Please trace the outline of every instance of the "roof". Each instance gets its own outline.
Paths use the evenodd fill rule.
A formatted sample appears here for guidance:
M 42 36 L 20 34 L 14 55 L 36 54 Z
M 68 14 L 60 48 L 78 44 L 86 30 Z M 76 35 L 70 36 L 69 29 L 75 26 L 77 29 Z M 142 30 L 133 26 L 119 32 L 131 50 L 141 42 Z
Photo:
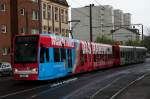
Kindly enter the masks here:
M 58 3 L 69 7 L 68 2 L 65 0 L 50 0 L 50 1 Z
M 121 29 L 125 29 L 132 32 L 137 34 L 140 35 L 139 30 L 139 29 L 127 28 L 122 28 L 124 27 L 114 30 L 111 30 L 111 33 L 113 33 Z

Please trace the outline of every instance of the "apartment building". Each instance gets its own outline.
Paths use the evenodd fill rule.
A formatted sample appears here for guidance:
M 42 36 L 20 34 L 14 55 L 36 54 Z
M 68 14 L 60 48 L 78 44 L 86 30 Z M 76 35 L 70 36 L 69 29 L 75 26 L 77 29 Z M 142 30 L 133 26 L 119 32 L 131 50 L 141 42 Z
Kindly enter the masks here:
M 73 32 L 73 36 L 77 39 L 88 41 L 90 40 L 90 27 L 89 23 L 90 25 L 89 11 L 89 7 L 83 7 L 79 8 L 72 8 L 71 11 L 71 20 L 80 20 L 80 22 L 76 25 L 75 26 L 76 22 L 74 22 L 72 23 L 72 27 L 74 27 L 72 31 Z M 92 7 L 92 13 L 93 17 L 92 15 L 93 19 L 92 17 L 93 21 L 92 19 L 93 27 L 93 40 L 95 40 L 97 35 L 99 35 L 101 30 L 99 30 L 101 29 L 97 27 L 100 26 L 100 20 L 99 16 L 100 18 L 99 9 L 101 8 L 97 7 L 93 6 L 95 7 Z
M 42 23 L 41 21 L 42 25 L 41 23 L 42 27 L 42 32 L 47 33 L 56 33 L 56 34 L 65 36 L 68 34 L 66 34 L 68 30 L 68 7 L 69 7 L 67 2 L 65 1 L 67 0 L 42 0 L 41 6 L 42 12 Z
M 66 0 L 32 0 L 18 0 L 18 10 L 20 10 L 20 14 L 18 15 L 19 33 L 25 33 L 25 29 L 27 33 L 33 33 L 31 34 L 42 33 L 55 33 L 59 35 L 66 35 L 68 28 L 68 7 L 69 7 L 67 2 L 66 1 Z M 22 25 L 23 23 L 23 27 Z M 25 28 L 26 27 L 28 28 Z
M 101 5 L 97 6 L 93 6 L 92 9 L 92 21 L 93 29 L 92 27 L 93 31 L 93 41 L 95 41 L 98 36 L 100 36 L 104 35 L 109 36 L 110 32 L 113 28 L 113 22 L 114 24 L 113 17 L 113 7 L 109 5 Z M 90 24 L 89 26 L 90 22 L 89 11 L 89 7 L 82 7 L 80 8 L 72 8 L 71 11 L 72 15 L 71 13 L 71 20 L 80 20 L 80 21 L 76 26 L 75 24 L 77 23 L 73 22 L 72 25 L 73 28 L 74 26 L 73 30 L 73 34 L 75 37 L 76 38 L 82 40 L 89 41 L 90 39 Z
M 0 0 L 0 44 L 0 61 L 5 61 L 9 62 L 11 61 L 12 49 L 10 48 L 14 47 L 12 45 L 14 38 L 15 35 L 20 34 L 27 34 L 46 33 L 54 33 L 58 35 L 62 35 L 66 36 L 69 27 L 68 24 L 68 8 L 69 8 L 68 4 L 66 0 Z
M 115 30 L 110 31 L 112 32 L 112 38 L 113 40 L 121 42 L 122 44 L 126 44 L 124 43 L 128 41 L 133 41 L 141 39 L 140 38 L 140 34 L 138 29 L 134 29 L 126 28 L 123 27 Z
M 113 7 L 109 5 L 103 5 L 102 8 L 103 6 L 103 10 L 100 12 L 102 12 L 101 16 L 102 30 L 102 35 L 104 35 L 108 37 L 110 36 L 110 32 L 113 28 L 114 30 L 114 20 L 113 11 Z
M 123 11 L 119 9 L 115 9 L 114 12 L 114 28 L 117 29 L 118 29 L 124 25 L 123 20 Z
M 123 16 L 123 22 L 125 26 L 126 27 L 130 27 L 131 23 L 131 14 L 129 13 L 124 13 Z
M 11 32 L 12 28 L 11 30 L 12 25 L 11 22 L 12 17 L 10 17 L 12 13 L 11 14 L 11 9 L 12 5 L 11 4 L 11 0 L 0 0 L 0 61 L 3 60 L 3 61 L 10 60 L 10 59 L 9 55 L 10 56 L 9 52 L 10 54 L 11 40 L 11 34 L 12 36 Z

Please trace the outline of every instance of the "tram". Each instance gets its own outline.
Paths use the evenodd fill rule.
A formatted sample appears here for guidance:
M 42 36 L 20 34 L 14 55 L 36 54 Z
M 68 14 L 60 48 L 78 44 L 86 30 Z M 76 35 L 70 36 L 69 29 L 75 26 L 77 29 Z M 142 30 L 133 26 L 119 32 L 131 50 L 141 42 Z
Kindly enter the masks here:
M 38 34 L 34 35 L 19 35 L 15 37 L 14 46 L 13 70 L 14 74 L 14 79 L 17 80 L 49 80 L 67 76 L 69 75 L 73 75 L 84 72 L 87 72 L 99 69 L 105 68 L 109 68 L 114 66 L 118 66 L 135 63 L 144 62 L 146 54 L 146 48 L 142 47 L 125 46 L 113 45 L 96 43 L 83 41 L 54 35 L 48 34 Z

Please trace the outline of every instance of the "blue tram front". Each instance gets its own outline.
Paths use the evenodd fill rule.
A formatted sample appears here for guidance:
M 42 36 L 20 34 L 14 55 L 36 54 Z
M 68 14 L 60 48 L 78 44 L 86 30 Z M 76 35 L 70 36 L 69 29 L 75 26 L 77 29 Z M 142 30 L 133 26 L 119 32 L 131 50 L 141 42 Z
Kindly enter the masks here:
M 73 65 L 75 62 L 75 58 L 74 60 L 75 54 L 75 43 L 73 39 L 71 39 L 63 37 L 47 35 L 28 35 L 24 36 L 16 36 L 15 42 L 14 53 L 14 66 L 13 64 L 14 70 L 14 79 L 19 80 L 45 80 L 57 78 L 65 76 L 71 74 L 73 69 Z

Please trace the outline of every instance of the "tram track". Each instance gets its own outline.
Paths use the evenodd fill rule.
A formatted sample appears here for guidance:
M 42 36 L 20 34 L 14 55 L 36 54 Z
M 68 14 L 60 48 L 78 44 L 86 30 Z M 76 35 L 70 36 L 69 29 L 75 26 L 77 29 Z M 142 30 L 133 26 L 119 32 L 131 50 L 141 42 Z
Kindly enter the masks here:
M 6 94 L 1 95 L 0 98 L 10 99 L 18 97 L 24 99 L 50 99 L 47 97 L 52 97 L 52 99 L 114 99 L 123 92 L 129 87 L 133 85 L 137 82 L 143 79 L 148 75 L 150 70 L 148 64 L 144 63 L 142 64 L 138 64 L 127 66 L 117 68 L 102 70 L 96 72 L 83 74 L 84 75 L 72 77 L 66 80 L 61 80 L 53 82 L 54 83 L 51 82 L 47 84 L 38 84 L 38 85 L 34 87 L 32 86 L 28 88 L 22 90 L 9 92 Z M 111 89 L 115 89 L 113 88 L 117 88 L 117 90 L 111 90 L 111 93 L 108 93 L 109 98 L 96 98 L 97 95 L 102 92 L 102 95 L 106 95 L 105 93 Z M 117 82 L 121 82 L 122 81 L 124 82 L 119 86 L 124 86 L 122 87 L 114 86 L 112 85 L 117 85 Z M 68 81 L 66 81 L 71 79 L 75 79 L 73 81 L 75 82 L 71 83 Z M 27 85 L 24 83 L 19 84 L 22 86 Z M 18 84 L 17 86 L 13 86 L 13 88 L 19 88 Z M 49 95 L 45 98 L 42 97 L 48 94 Z M 83 97 L 78 97 L 77 95 L 81 95 Z M 128 83 L 127 85 L 123 83 Z M 142 68 L 141 65 L 144 65 Z M 54 95 L 55 93 L 55 97 Z
M 120 94 L 125 90 L 136 83 L 143 79 L 150 74 L 150 73 L 146 73 L 136 79 L 134 80 L 126 86 L 121 89 L 117 92 L 111 97 L 109 98 L 111 99 L 115 99 L 115 97 L 116 97 Z
M 90 97 L 89 99 L 94 99 L 95 96 L 102 91 L 110 86 L 115 82 L 116 82 L 123 77 L 118 77 L 118 78 L 114 80 L 110 83 L 102 88 L 101 88 L 97 91 L 91 96 Z
M 115 80 L 109 84 L 108 84 L 102 88 L 101 88 L 92 95 L 91 95 L 89 99 L 114 99 L 123 92 L 129 88 L 133 85 L 137 83 L 143 79 L 150 74 L 148 71 L 147 73 L 145 73 L 141 75 L 135 75 L 138 77 L 132 77 L 134 78 L 130 77 L 134 80 L 128 81 L 128 84 L 123 84 L 123 83 L 122 82 L 124 82 L 126 83 L 126 79 L 125 79 L 126 75 L 125 75 L 122 77 L 116 80 Z M 122 85 L 122 86 L 122 87 L 119 88 L 118 85 Z M 123 77 L 124 81 L 120 82 L 122 81 L 119 80 L 122 80 Z M 125 86 L 123 88 L 123 85 Z M 118 80 L 118 83 L 115 82 L 117 82 Z M 114 90 L 109 90 L 112 89 Z

